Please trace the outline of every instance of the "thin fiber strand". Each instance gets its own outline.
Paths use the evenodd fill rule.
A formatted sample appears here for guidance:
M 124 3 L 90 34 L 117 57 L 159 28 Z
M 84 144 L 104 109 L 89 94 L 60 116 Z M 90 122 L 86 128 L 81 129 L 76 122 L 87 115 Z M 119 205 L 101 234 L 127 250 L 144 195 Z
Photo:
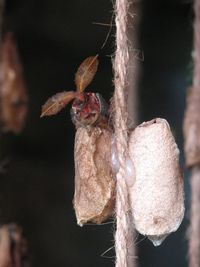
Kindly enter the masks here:
M 116 262 L 116 267 L 134 267 L 133 226 L 129 212 L 129 200 L 127 186 L 125 180 L 125 165 L 127 152 L 128 138 L 127 122 L 128 118 L 127 102 L 128 86 L 127 88 L 128 80 L 129 51 L 128 42 L 129 44 L 128 35 L 128 20 L 129 4 L 127 0 L 116 0 L 116 15 L 115 19 L 116 27 L 116 50 L 114 62 L 113 61 L 115 90 L 114 95 L 114 109 L 115 111 L 114 118 L 116 142 L 116 147 L 119 160 L 119 170 L 117 174 L 116 199 L 116 227 L 115 240 Z

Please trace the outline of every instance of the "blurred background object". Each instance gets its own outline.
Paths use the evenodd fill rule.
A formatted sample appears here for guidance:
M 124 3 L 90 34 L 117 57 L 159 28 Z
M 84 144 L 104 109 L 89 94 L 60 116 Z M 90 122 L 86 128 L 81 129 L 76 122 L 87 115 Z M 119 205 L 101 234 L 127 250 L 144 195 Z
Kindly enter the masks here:
M 10 131 L 16 133 L 20 133 L 24 127 L 27 115 L 28 103 L 28 98 L 21 65 L 18 56 L 17 49 L 13 35 L 11 32 L 7 32 L 1 41 L 0 52 L 0 131 L 5 132 Z
M 28 257 L 27 243 L 23 235 L 21 227 L 16 224 L 12 223 L 10 224 L 1 226 L 0 229 L 0 266 L 3 267 L 30 267 L 30 263 L 28 260 L 27 255 Z

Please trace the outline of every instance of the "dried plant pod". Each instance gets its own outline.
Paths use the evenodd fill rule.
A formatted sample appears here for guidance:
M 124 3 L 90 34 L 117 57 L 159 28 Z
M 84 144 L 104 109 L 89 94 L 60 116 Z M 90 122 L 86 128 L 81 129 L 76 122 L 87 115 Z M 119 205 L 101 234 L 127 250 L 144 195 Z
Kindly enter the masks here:
M 28 98 L 21 65 L 18 56 L 15 42 L 13 37 L 11 33 L 8 33 L 5 37 L 1 46 L 0 51 L 0 118 L 1 130 L 5 132 L 12 131 L 18 133 L 23 129 L 25 122 L 27 114 L 28 106 Z
M 184 147 L 186 159 L 186 163 L 189 168 L 198 164 L 200 164 L 200 95 L 199 88 L 196 90 L 197 89 L 192 87 L 188 89 L 187 98 L 186 112 L 185 112 L 183 128 L 185 142 L 184 143 Z
M 160 245 L 167 235 L 177 230 L 181 223 L 184 216 L 184 202 L 183 179 L 179 164 L 179 151 L 169 126 L 166 120 L 157 118 L 148 122 L 145 122 L 138 126 L 131 134 L 129 144 L 129 154 L 134 166 L 133 176 L 134 184 L 129 187 L 130 199 L 134 223 L 137 230 L 142 234 L 148 237 L 155 246 Z
M 90 84 L 94 77 L 96 73 L 98 66 L 98 58 L 97 60 L 98 55 L 94 56 L 91 56 L 87 58 L 82 62 L 77 71 L 75 77 L 75 82 L 77 90 L 77 91 L 81 92 L 85 90 L 86 87 Z
M 75 98 L 76 94 L 76 92 L 72 91 L 64 91 L 56 94 L 49 98 L 42 107 L 41 116 L 39 117 L 50 116 L 57 114 L 60 110 L 61 110 L 71 101 Z
M 75 160 L 75 183 L 74 206 L 77 219 L 77 223 L 81 226 L 88 222 L 100 223 L 110 217 L 113 213 L 115 194 L 115 182 L 113 178 L 111 166 L 111 140 L 112 132 L 108 129 L 103 129 L 99 127 L 92 127 L 88 130 L 87 128 L 81 127 L 76 130 L 75 147 L 75 152 L 74 156 Z

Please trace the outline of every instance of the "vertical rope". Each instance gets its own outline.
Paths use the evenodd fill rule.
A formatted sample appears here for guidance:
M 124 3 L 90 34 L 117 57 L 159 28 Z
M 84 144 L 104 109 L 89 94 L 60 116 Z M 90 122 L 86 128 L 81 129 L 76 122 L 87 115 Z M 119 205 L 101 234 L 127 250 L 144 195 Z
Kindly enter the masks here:
M 115 90 L 114 95 L 115 115 L 114 120 L 117 151 L 119 162 L 119 170 L 117 174 L 116 199 L 116 228 L 115 239 L 116 261 L 116 267 L 130 267 L 134 266 L 133 255 L 134 248 L 133 247 L 133 224 L 132 224 L 129 212 L 129 200 L 127 186 L 125 180 L 125 165 L 127 152 L 128 138 L 128 131 L 127 127 L 128 115 L 128 106 L 127 102 L 128 88 L 128 76 L 129 56 L 128 23 L 128 17 L 129 5 L 128 0 L 116 0 L 116 15 L 115 19 L 116 27 L 116 49 L 115 58 L 113 63 Z
M 191 223 L 190 228 L 191 226 L 191 234 L 189 242 L 189 267 L 200 267 L 200 166 L 195 167 L 195 165 L 192 169 L 191 182 L 191 215 L 190 219 Z M 200 99 L 200 0 L 195 0 L 194 3 L 195 20 L 194 23 L 194 52 L 193 56 L 194 64 L 194 69 L 193 86 L 195 89 L 196 99 Z
M 197 163 L 196 166 L 192 167 L 191 182 L 190 180 L 191 186 L 191 205 L 190 224 L 191 230 L 189 244 L 189 267 L 200 267 L 200 168 Z M 195 20 L 194 23 L 194 52 L 193 56 L 194 64 L 194 74 L 193 79 L 194 97 L 200 101 L 200 0 L 195 0 L 194 3 Z M 198 101 L 198 105 L 200 105 L 200 102 Z M 199 126 L 196 127 L 200 127 L 200 124 Z M 198 123 L 198 121 L 195 122 Z
M 191 168 L 191 176 L 190 180 L 191 188 L 191 199 L 190 222 L 189 249 L 189 267 L 200 267 L 200 119 L 199 115 L 200 111 L 200 0 L 194 0 L 194 11 L 195 15 L 194 26 L 194 46 L 193 57 L 194 65 L 193 84 L 192 88 L 189 89 L 189 93 L 187 97 L 187 104 L 184 122 L 185 147 L 186 161 L 187 166 Z

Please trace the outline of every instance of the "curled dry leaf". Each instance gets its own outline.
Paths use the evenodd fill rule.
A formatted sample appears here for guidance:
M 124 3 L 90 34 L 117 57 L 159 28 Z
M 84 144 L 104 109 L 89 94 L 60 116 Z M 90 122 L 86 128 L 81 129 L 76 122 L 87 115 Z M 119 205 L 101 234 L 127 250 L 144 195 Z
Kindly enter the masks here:
M 94 77 L 94 76 L 96 73 L 98 65 L 98 58 L 97 60 L 98 55 L 94 56 L 91 56 L 85 59 L 79 67 L 76 73 L 75 77 L 75 81 L 77 89 L 77 91 L 81 92 L 85 90 L 85 89 L 90 83 Z
M 12 34 L 8 33 L 5 37 L 1 46 L 0 51 L 0 118 L 1 130 L 5 132 L 10 131 L 17 133 L 21 131 L 24 126 L 28 108 L 28 98 L 21 65 L 18 56 L 15 42 Z
M 56 94 L 48 99 L 44 105 L 42 107 L 41 117 L 54 115 L 56 114 L 68 104 L 71 100 L 75 98 L 76 94 L 76 92 L 70 91 L 68 92 L 64 91 Z

